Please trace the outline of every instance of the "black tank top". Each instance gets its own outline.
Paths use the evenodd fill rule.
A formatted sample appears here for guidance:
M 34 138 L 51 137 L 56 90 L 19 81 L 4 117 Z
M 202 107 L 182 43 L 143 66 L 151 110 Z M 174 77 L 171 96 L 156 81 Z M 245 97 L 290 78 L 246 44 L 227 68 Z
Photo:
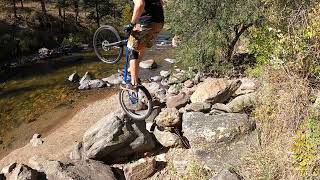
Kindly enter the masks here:
M 141 16 L 139 20 L 139 23 L 144 24 L 159 23 L 163 23 L 164 21 L 164 13 L 163 8 L 161 4 L 160 0 L 144 0 L 145 2 L 145 6 L 144 11 Z

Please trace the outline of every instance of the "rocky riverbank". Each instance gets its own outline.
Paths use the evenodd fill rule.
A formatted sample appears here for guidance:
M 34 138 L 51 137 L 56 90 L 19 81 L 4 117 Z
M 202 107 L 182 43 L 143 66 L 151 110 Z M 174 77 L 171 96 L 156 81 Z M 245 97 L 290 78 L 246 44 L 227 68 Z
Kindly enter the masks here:
M 255 128 L 255 120 L 250 117 L 250 110 L 255 104 L 255 93 L 259 86 L 258 82 L 254 79 L 245 78 L 241 79 L 217 79 L 189 70 L 173 69 L 169 71 L 163 70 L 144 84 L 153 96 L 156 105 L 151 116 L 144 121 L 135 121 L 128 118 L 121 110 L 117 102 L 116 96 L 94 103 L 74 116 L 70 122 L 49 136 L 32 142 L 42 142 L 35 145 L 30 144 L 13 152 L 0 161 L 3 177 L 15 179 L 25 177 L 32 179 L 132 179 L 178 179 L 182 178 L 191 179 L 231 179 L 241 179 L 241 173 L 230 167 L 235 167 L 244 161 L 240 158 L 245 156 L 250 148 L 258 146 L 258 138 Z M 42 138 L 36 135 L 35 139 Z

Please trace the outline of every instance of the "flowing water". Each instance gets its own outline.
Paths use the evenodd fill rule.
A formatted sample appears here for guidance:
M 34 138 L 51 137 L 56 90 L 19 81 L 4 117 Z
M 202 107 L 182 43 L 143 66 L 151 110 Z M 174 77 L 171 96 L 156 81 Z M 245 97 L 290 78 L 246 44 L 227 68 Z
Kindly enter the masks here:
M 40 133 L 45 135 L 72 117 L 76 112 L 84 107 L 89 103 L 98 99 L 106 98 L 117 92 L 118 87 L 108 88 L 104 88 L 97 90 L 81 91 L 77 90 L 78 84 L 67 81 L 68 76 L 76 71 L 81 77 L 87 71 L 92 73 L 96 78 L 101 79 L 117 72 L 117 70 L 123 68 L 124 60 L 116 64 L 106 64 L 98 60 L 93 52 L 84 52 L 45 61 L 42 61 L 35 64 L 17 67 L 6 74 L 9 78 L 4 82 L 0 83 L 0 158 L 11 150 L 21 146 L 29 140 L 34 133 Z M 147 51 L 145 59 L 155 59 L 159 66 L 156 70 L 145 71 L 141 71 L 143 79 L 156 74 L 162 69 L 167 69 L 169 65 L 162 60 L 165 58 L 173 58 L 175 50 L 168 46 L 161 47 L 157 46 Z

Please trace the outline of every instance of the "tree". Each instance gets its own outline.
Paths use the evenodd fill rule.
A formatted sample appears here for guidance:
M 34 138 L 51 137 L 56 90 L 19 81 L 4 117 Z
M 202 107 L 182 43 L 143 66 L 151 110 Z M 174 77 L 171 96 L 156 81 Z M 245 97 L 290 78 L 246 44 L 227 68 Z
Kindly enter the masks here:
M 84 0 L 84 3 L 88 9 L 91 9 L 88 18 L 90 19 L 94 19 L 97 24 L 97 25 L 99 28 L 100 24 L 101 19 L 109 15 L 112 15 L 114 12 L 115 7 L 116 9 L 116 4 L 109 0 Z
M 168 8 L 167 19 L 174 34 L 181 36 L 184 42 L 184 47 L 182 47 L 177 54 L 182 55 L 178 58 L 187 62 L 196 61 L 194 65 L 199 65 L 205 68 L 212 66 L 218 66 L 216 62 L 226 63 L 233 59 L 234 51 L 236 45 L 239 40 L 247 31 L 251 27 L 260 21 L 262 17 L 262 13 L 265 5 L 258 0 L 218 0 L 214 1 L 210 0 L 174 0 L 168 2 Z
M 46 14 L 46 11 L 45 0 L 40 0 L 40 2 L 42 10 L 43 13 Z
M 17 11 L 16 4 L 16 0 L 12 0 L 13 5 L 13 9 L 14 17 L 17 18 Z
M 20 0 L 21 8 L 24 8 L 23 0 Z
M 73 5 L 75 16 L 75 21 L 78 21 L 79 11 L 79 0 L 73 0 L 72 3 L 73 1 Z

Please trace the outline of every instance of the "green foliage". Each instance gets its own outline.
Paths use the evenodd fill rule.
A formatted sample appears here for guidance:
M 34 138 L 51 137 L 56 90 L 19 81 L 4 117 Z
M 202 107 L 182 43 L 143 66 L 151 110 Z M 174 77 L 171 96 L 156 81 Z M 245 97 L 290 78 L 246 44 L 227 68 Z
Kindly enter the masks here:
M 320 123 L 318 118 L 314 117 L 309 117 L 306 121 L 303 128 L 297 133 L 297 137 L 294 140 L 294 144 L 292 149 L 294 153 L 294 158 L 295 160 L 299 165 L 300 170 L 303 175 L 308 178 L 312 178 L 319 177 L 320 175 L 320 165 L 319 167 L 320 159 L 320 151 L 318 148 L 320 145 Z
M 131 21 L 132 13 L 133 13 L 133 9 L 129 3 L 126 3 L 123 9 L 122 14 L 122 24 L 125 25 L 129 22 Z
M 175 0 L 169 2 L 168 6 L 167 19 L 173 33 L 177 35 L 181 36 L 183 44 L 178 48 L 177 59 L 182 65 L 189 66 L 194 66 L 199 69 L 212 70 L 217 72 L 215 73 L 224 73 L 231 65 L 226 61 L 230 60 L 236 43 L 244 32 L 255 23 L 256 23 L 260 20 L 261 8 L 259 8 L 260 2 L 255 0 L 249 1 L 240 0 L 236 1 L 230 0 L 213 1 L 209 0 Z

